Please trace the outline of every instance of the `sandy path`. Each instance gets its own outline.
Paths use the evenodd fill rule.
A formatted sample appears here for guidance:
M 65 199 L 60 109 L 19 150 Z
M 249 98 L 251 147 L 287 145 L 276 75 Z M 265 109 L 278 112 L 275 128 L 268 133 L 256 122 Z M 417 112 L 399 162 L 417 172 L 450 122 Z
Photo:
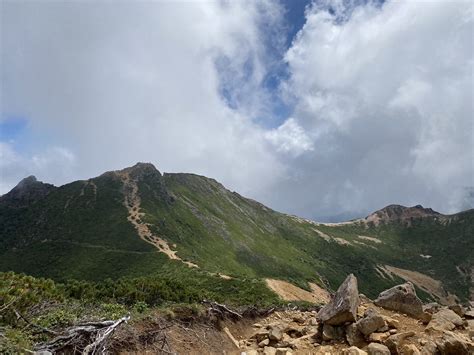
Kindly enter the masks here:
M 140 212 L 140 208 L 141 201 L 138 195 L 138 187 L 135 181 L 131 179 L 129 173 L 125 171 L 121 171 L 119 174 L 124 186 L 124 204 L 127 209 L 129 214 L 127 218 L 130 223 L 135 227 L 140 238 L 146 242 L 151 244 L 157 248 L 161 252 L 167 255 L 171 259 L 181 261 L 190 267 L 197 267 L 199 266 L 191 262 L 182 260 L 179 256 L 176 255 L 176 251 L 171 249 L 167 241 L 152 233 L 147 223 L 142 222 L 142 217 L 146 214 Z
M 292 301 L 305 301 L 313 303 L 326 303 L 330 301 L 330 296 L 328 292 L 317 285 L 313 283 L 309 283 L 313 293 L 300 288 L 288 282 L 280 280 L 272 279 L 266 279 L 267 286 L 273 291 L 279 295 L 283 300 Z

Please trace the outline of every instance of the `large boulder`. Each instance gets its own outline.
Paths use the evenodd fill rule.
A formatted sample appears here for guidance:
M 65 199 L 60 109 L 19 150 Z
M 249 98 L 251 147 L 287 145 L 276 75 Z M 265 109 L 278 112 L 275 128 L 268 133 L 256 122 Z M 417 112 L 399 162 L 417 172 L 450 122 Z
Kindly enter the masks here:
M 409 282 L 395 286 L 380 293 L 374 303 L 378 306 L 391 310 L 404 313 L 413 317 L 420 318 L 423 313 L 423 305 L 421 301 L 417 296 L 413 284 Z
M 363 318 L 359 320 L 356 324 L 361 333 L 367 336 L 381 328 L 382 328 L 386 325 L 384 319 L 377 311 L 372 308 L 368 308 L 365 312 Z
M 356 320 L 357 308 L 360 302 L 356 277 L 351 273 L 340 286 L 337 291 L 333 299 L 318 312 L 317 318 L 320 322 L 331 325 L 341 325 L 347 322 L 353 322 Z
M 426 329 L 443 330 L 452 330 L 463 325 L 464 324 L 463 320 L 460 316 L 450 309 L 443 308 L 432 316 L 432 318 L 428 325 Z
M 443 333 L 442 338 L 437 340 L 436 343 L 439 351 L 441 355 L 466 355 L 474 353 L 474 344 L 468 339 L 462 335 L 458 334 L 448 331 Z

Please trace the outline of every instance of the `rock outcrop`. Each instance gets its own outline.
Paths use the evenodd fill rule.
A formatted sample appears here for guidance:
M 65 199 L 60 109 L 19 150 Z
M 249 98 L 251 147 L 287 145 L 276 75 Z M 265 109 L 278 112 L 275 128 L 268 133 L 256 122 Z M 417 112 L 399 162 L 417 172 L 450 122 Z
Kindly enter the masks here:
M 333 299 L 325 306 L 321 309 L 317 315 L 317 319 L 324 324 L 333 325 L 342 325 L 347 322 L 353 322 L 356 320 L 357 308 L 360 302 L 356 276 L 350 274 L 340 286 L 337 291 Z
M 376 300 L 374 302 L 375 305 L 388 309 L 403 313 L 418 318 L 422 317 L 423 313 L 423 305 L 421 301 L 417 296 L 413 284 L 409 282 L 395 286 L 380 293 Z

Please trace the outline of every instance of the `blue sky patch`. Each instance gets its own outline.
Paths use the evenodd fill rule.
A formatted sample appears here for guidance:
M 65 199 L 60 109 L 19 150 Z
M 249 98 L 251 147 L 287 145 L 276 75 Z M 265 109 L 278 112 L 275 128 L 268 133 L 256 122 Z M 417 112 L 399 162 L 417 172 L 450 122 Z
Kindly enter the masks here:
M 10 117 L 5 120 L 0 122 L 0 141 L 9 141 L 14 140 L 23 133 L 24 133 L 27 128 L 28 122 L 25 118 L 17 117 Z

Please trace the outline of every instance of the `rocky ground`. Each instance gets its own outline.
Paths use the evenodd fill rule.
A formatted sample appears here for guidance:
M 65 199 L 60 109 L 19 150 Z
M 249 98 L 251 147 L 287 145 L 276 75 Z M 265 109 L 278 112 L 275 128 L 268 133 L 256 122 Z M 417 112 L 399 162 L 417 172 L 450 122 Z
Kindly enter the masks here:
M 253 325 L 255 332 L 247 339 L 240 341 L 239 345 L 246 355 L 257 354 L 289 354 L 293 353 L 312 354 L 361 354 L 378 355 L 401 354 L 405 355 L 424 354 L 474 354 L 474 309 L 457 305 L 445 307 L 435 303 L 423 305 L 416 295 L 414 288 L 410 283 L 403 284 L 383 292 L 373 301 L 358 293 L 356 277 L 350 275 L 341 286 L 332 300 L 318 312 L 301 312 L 295 311 L 277 312 Z
M 159 326 L 151 324 L 141 330 L 136 339 L 150 334 L 158 328 L 164 329 L 159 341 L 151 339 L 143 346 L 139 348 L 127 347 L 134 353 L 158 353 L 195 354 L 235 354 L 246 355 L 269 354 L 283 355 L 294 354 L 310 354 L 385 355 L 396 354 L 407 355 L 450 354 L 455 355 L 474 354 L 474 304 L 443 306 L 436 303 L 423 304 L 417 296 L 413 285 L 409 283 L 396 286 L 381 293 L 374 301 L 358 293 L 357 279 L 350 274 L 327 305 L 318 310 L 304 311 L 291 308 L 270 312 L 265 316 L 250 317 L 245 315 L 232 319 L 225 319 L 213 325 L 205 322 L 193 321 L 187 323 L 175 320 Z M 121 344 L 131 343 L 131 335 L 122 331 L 115 335 L 116 342 L 120 339 Z M 166 337 L 166 349 L 163 348 L 163 341 Z

